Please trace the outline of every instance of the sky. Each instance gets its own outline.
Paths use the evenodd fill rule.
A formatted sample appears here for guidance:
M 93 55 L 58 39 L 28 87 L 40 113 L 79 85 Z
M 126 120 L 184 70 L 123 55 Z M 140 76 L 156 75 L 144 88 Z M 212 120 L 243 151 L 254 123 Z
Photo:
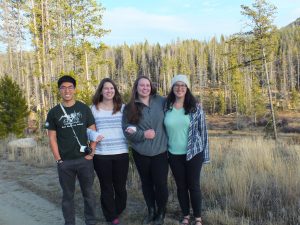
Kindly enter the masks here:
M 251 6 L 254 0 L 158 0 L 95 0 L 105 8 L 103 19 L 103 28 L 111 30 L 111 32 L 105 35 L 102 40 L 106 44 L 111 46 L 120 45 L 126 43 L 130 45 L 143 42 L 146 40 L 151 44 L 159 43 L 163 45 L 179 40 L 194 39 L 202 41 L 206 41 L 213 37 L 220 37 L 222 34 L 226 36 L 242 31 L 247 18 L 241 15 L 241 4 Z M 277 7 L 277 13 L 275 16 L 274 24 L 279 28 L 287 25 L 300 17 L 300 0 L 266 0 Z M 0 43 L 0 52 L 6 51 L 6 46 Z M 24 45 L 25 49 L 30 50 L 30 40 Z
M 239 32 L 245 29 L 246 17 L 241 15 L 241 5 L 251 6 L 254 1 L 248 0 L 186 0 L 184 1 L 176 0 L 97 0 L 105 9 L 103 17 L 103 27 L 112 31 L 103 37 L 103 42 L 108 45 L 134 44 L 146 41 L 152 44 L 159 43 L 163 45 L 177 40 L 192 39 L 197 39 L 202 41 L 207 40 L 214 36 L 218 37 L 222 34 L 226 36 Z M 277 7 L 277 12 L 275 16 L 274 23 L 279 28 L 287 25 L 300 17 L 300 0 L 266 0 Z

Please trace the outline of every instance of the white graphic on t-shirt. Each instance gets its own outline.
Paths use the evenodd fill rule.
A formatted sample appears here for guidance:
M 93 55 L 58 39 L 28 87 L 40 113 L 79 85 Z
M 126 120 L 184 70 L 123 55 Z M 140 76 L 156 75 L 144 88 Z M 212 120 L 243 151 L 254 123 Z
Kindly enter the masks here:
M 75 126 L 79 125 L 80 119 L 82 116 L 81 112 L 76 113 L 75 110 L 73 113 L 61 116 L 61 119 L 60 117 L 59 121 L 63 119 L 63 122 L 64 126 L 70 127 L 68 126 L 74 126 L 75 124 Z

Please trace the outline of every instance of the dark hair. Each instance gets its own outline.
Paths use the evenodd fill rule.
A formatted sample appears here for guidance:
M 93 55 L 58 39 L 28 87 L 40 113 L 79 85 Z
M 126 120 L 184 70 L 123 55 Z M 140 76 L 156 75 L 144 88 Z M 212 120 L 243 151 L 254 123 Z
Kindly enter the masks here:
M 147 76 L 139 76 L 135 81 L 132 90 L 131 97 L 129 102 L 126 106 L 126 116 L 129 122 L 129 123 L 136 124 L 138 123 L 142 115 L 141 110 L 142 112 L 142 106 L 140 103 L 136 103 L 136 101 L 138 98 L 137 88 L 138 84 L 141 79 L 147 79 L 150 83 L 151 89 L 150 96 L 152 96 L 156 95 L 157 91 L 152 82 Z
M 109 78 L 105 78 L 103 79 L 102 79 L 92 99 L 92 103 L 97 107 L 97 105 L 98 103 L 103 101 L 103 98 L 102 91 L 105 83 L 108 82 L 112 84 L 114 88 L 115 92 L 115 94 L 113 98 L 113 113 L 111 114 L 114 114 L 119 111 L 121 110 L 122 103 L 122 99 L 120 94 L 115 83 Z
M 60 87 L 62 83 L 67 82 L 72 83 L 75 88 L 76 86 L 76 80 L 72 77 L 68 75 L 63 75 L 65 76 L 60 77 L 58 81 L 57 80 L 58 88 Z
M 185 95 L 183 107 L 186 115 L 192 112 L 195 112 L 197 105 L 197 101 L 195 97 L 192 94 L 188 87 L 187 88 L 186 93 Z M 172 107 L 176 99 L 176 97 L 173 91 L 174 85 L 173 85 L 166 99 L 166 109 L 168 110 L 172 110 Z

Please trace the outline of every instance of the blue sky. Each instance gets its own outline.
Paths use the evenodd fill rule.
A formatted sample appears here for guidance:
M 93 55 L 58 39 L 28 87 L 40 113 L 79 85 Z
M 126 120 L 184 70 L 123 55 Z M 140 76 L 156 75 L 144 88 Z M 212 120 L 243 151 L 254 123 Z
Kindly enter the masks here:
M 220 37 L 221 34 L 228 35 L 241 31 L 245 23 L 246 18 L 240 14 L 242 4 L 251 6 L 253 0 L 186 0 L 184 1 L 176 0 L 97 0 L 105 9 L 103 17 L 103 27 L 111 30 L 111 33 L 105 35 L 102 41 L 108 45 L 120 45 L 124 43 L 131 44 L 147 41 L 152 44 L 159 43 L 163 45 L 175 41 L 179 38 L 181 40 L 188 39 L 209 40 L 212 36 Z M 300 17 L 300 0 L 266 0 L 277 7 L 277 13 L 274 22 L 279 28 L 288 24 Z M 6 50 L 5 46 L 0 42 L 0 53 Z M 29 39 L 25 49 L 30 49 Z
M 228 35 L 241 31 L 247 18 L 241 15 L 241 4 L 250 6 L 254 2 L 250 0 L 188 0 L 184 1 L 176 0 L 150 0 L 146 1 L 140 0 L 96 0 L 106 8 L 103 19 L 104 27 L 111 30 L 111 34 L 106 34 L 102 41 L 109 45 L 117 45 L 125 43 L 132 44 L 142 42 L 147 40 L 151 43 L 157 43 L 164 44 L 169 43 L 178 39 L 192 39 L 207 40 L 213 36 L 219 37 L 221 34 Z M 277 7 L 277 13 L 274 22 L 279 28 L 288 24 L 300 17 L 300 0 L 266 0 Z

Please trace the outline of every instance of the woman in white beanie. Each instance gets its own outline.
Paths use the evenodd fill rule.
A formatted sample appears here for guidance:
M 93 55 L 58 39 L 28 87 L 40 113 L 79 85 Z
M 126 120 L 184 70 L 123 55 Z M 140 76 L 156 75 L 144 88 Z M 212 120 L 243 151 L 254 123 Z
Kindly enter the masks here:
M 175 179 L 177 187 L 177 194 L 183 217 L 180 224 L 183 225 L 190 225 L 190 202 L 192 207 L 195 220 L 195 225 L 202 225 L 201 212 L 202 199 L 200 185 L 200 174 L 203 163 L 209 162 L 209 153 L 208 138 L 204 112 L 190 91 L 189 87 L 190 87 L 189 81 L 186 75 L 176 75 L 172 80 L 171 85 L 171 89 L 166 101 L 166 113 L 164 121 L 168 137 L 169 164 Z

